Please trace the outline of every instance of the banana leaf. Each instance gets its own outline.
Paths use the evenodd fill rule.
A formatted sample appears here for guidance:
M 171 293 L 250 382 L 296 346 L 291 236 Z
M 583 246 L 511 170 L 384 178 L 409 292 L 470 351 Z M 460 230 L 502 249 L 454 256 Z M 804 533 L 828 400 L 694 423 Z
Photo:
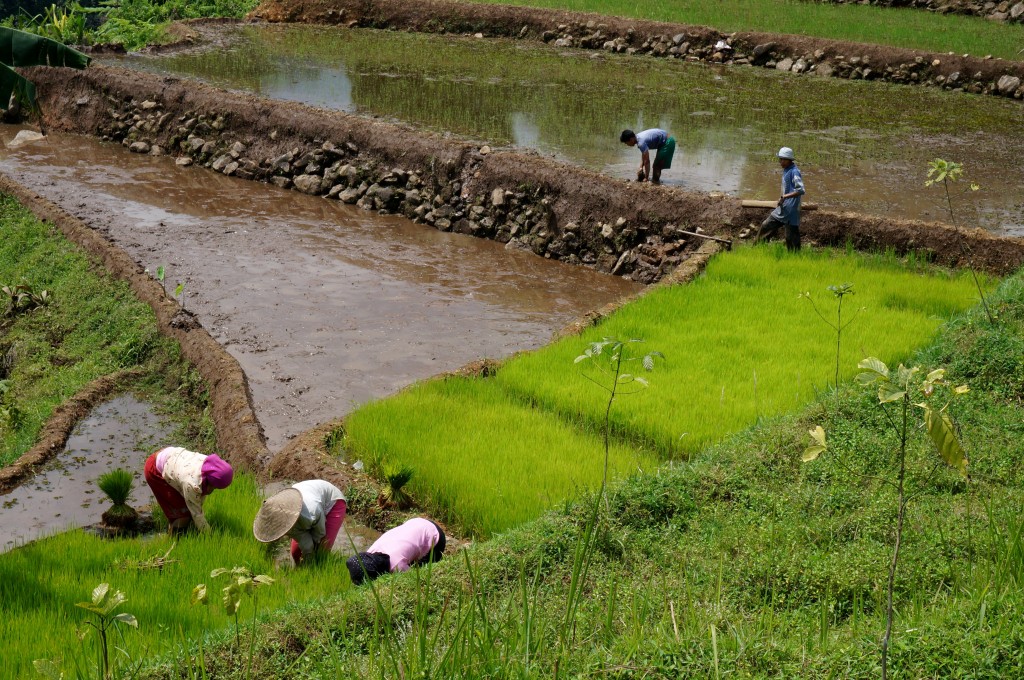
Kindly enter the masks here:
M 53 40 L 7 27 L 0 27 L 0 109 L 5 109 L 13 94 L 32 107 L 36 107 L 36 97 L 34 85 L 12 69 L 13 67 L 44 66 L 63 66 L 81 69 L 87 67 L 91 60 L 89 56 Z

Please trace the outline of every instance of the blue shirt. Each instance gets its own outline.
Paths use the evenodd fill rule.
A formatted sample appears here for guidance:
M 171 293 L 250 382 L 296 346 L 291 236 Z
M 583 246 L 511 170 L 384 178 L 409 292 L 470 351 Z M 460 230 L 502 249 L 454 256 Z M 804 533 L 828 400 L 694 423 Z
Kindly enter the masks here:
M 668 135 L 666 131 L 659 129 L 649 129 L 636 134 L 637 143 L 636 146 L 642 152 L 646 152 L 650 149 L 660 149 L 662 145 L 666 142 Z
M 782 178 L 782 194 L 798 192 L 796 196 L 785 199 L 782 205 L 775 208 L 771 216 L 789 225 L 799 225 L 801 200 L 805 190 L 801 172 L 794 162 L 784 172 Z

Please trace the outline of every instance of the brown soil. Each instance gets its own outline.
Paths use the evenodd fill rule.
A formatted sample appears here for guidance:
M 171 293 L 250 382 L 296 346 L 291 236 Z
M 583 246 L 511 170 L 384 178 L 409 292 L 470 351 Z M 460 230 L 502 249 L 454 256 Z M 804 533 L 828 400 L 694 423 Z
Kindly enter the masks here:
M 868 57 L 873 71 L 883 74 L 887 68 L 897 69 L 919 57 L 926 63 L 927 74 L 947 77 L 954 72 L 971 77 L 980 74 L 975 80 L 994 84 L 1003 74 L 1024 78 L 1024 63 L 924 51 L 792 35 L 757 32 L 723 33 L 708 27 L 616 17 L 597 14 L 504 5 L 468 4 L 438 0 L 411 2 L 404 0 L 266 0 L 250 14 L 252 18 L 275 22 L 297 22 L 395 28 L 429 32 L 483 33 L 489 35 L 539 38 L 546 31 L 555 31 L 559 25 L 599 26 L 605 39 L 628 38 L 631 44 L 638 45 L 649 39 L 684 34 L 690 44 L 709 45 L 726 38 L 735 51 L 750 54 L 756 46 L 772 44 L 771 52 L 779 57 L 787 56 L 794 59 L 821 51 L 818 61 L 832 61 L 838 55 Z M 936 60 L 940 61 L 938 66 L 930 66 Z
M 57 129 L 96 135 L 112 126 L 113 107 L 147 98 L 169 114 L 170 121 L 203 114 L 209 120 L 221 118 L 223 126 L 218 143 L 225 147 L 235 140 L 243 142 L 251 158 L 270 158 L 293 149 L 317 148 L 326 139 L 339 145 L 352 144 L 359 149 L 356 161 L 387 168 L 398 166 L 419 173 L 440 188 L 459 182 L 462 196 L 489 196 L 494 189 L 526 187 L 543 194 L 551 218 L 545 227 L 561 238 L 570 223 L 579 227 L 582 246 L 600 254 L 609 246 L 613 252 L 598 259 L 597 268 L 611 272 L 621 251 L 640 252 L 652 237 L 659 241 L 671 225 L 701 226 L 707 233 L 727 237 L 764 217 L 766 209 L 742 209 L 739 199 L 623 181 L 528 153 L 505 151 L 481 155 L 475 146 L 375 120 L 221 90 L 198 83 L 111 68 L 92 67 L 84 71 L 50 68 L 31 69 L 48 126 Z M 804 216 L 801 229 L 809 239 L 827 245 L 844 245 L 849 239 L 857 248 L 924 252 L 937 263 L 956 267 L 968 262 L 953 228 L 940 224 L 817 210 Z M 997 274 L 1007 274 L 1024 264 L 1024 241 L 972 230 L 963 232 L 976 266 Z M 182 140 L 173 123 L 146 133 L 145 139 L 173 152 Z M 609 237 L 602 237 L 602 229 L 621 220 L 625 222 Z M 502 15 L 508 7 L 470 6 Z M 697 238 L 683 245 L 690 252 L 700 245 Z M 156 289 L 156 283 L 136 272 Z
M 0 175 L 0 192 L 13 196 L 40 220 L 54 225 L 68 238 L 115 277 L 127 282 L 136 296 L 155 311 L 159 331 L 178 342 L 186 359 L 198 370 L 208 386 L 213 419 L 215 423 L 218 445 L 232 465 L 258 473 L 269 456 L 260 425 L 254 414 L 246 378 L 237 362 L 200 326 L 175 324 L 174 320 L 182 311 L 177 302 L 168 298 L 160 284 L 137 265 L 127 254 L 80 221 L 52 203 Z M 89 408 L 84 406 L 74 406 L 68 416 L 71 426 L 62 421 L 55 426 L 57 432 L 64 431 L 63 438 L 41 435 L 40 445 L 45 444 L 48 456 L 61 448 L 71 427 Z M 43 432 L 48 432 L 54 417 Z
M 16 487 L 54 456 L 62 451 L 74 427 L 83 418 L 97 405 L 116 392 L 124 389 L 143 374 L 140 369 L 131 369 L 101 377 L 91 382 L 76 394 L 56 408 L 40 432 L 35 445 L 12 463 L 0 470 L 0 494 L 4 494 Z M 5 193 L 8 189 L 0 178 L 0 186 Z

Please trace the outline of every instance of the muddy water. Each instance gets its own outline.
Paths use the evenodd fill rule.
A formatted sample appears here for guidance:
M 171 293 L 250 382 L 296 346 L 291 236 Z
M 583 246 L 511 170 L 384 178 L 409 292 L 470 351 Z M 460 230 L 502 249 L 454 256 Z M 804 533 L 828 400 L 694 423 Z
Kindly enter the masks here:
M 135 505 L 151 502 L 151 497 L 141 475 L 145 459 L 171 436 L 173 428 L 156 414 L 151 405 L 140 401 L 131 395 L 122 395 L 102 404 L 77 425 L 63 452 L 34 477 L 8 494 L 0 496 L 0 553 L 45 535 L 64 529 L 98 523 L 109 504 L 95 485 L 96 479 L 102 474 L 119 467 L 135 472 L 136 485 L 129 503 Z
M 948 219 L 940 189 L 924 187 L 927 162 L 936 157 L 962 161 L 981 192 L 955 191 L 954 198 L 965 223 L 1003 233 L 1024 234 L 1024 198 L 1019 186 L 1024 172 L 1024 108 L 1015 102 L 914 87 L 782 74 L 768 69 L 718 67 L 477 39 L 305 26 L 258 25 L 216 28 L 214 47 L 165 56 L 132 56 L 116 60 L 119 65 L 197 78 L 219 86 L 336 109 L 397 119 L 495 144 L 526 147 L 623 178 L 634 176 L 640 154 L 617 142 L 621 128 L 663 127 L 677 136 L 678 150 L 666 183 L 754 198 L 776 198 L 780 178 L 773 154 L 782 144 L 796 148 L 811 200 L 832 208 L 918 219 Z
M 383 217 L 337 202 L 219 175 L 202 169 L 176 167 L 172 159 L 140 156 L 86 137 L 52 135 L 45 141 L 0 151 L 0 169 L 103 232 L 152 273 L 163 265 L 169 292 L 183 281 L 185 305 L 240 362 L 250 382 L 258 417 L 265 428 L 271 450 L 278 450 L 289 438 L 321 422 L 343 415 L 357 404 L 482 357 L 496 358 L 544 344 L 554 331 L 582 313 L 640 289 L 637 284 L 512 250 L 490 241 L 441 232 L 397 217 Z M 17 130 L 0 127 L 0 140 L 10 141 Z

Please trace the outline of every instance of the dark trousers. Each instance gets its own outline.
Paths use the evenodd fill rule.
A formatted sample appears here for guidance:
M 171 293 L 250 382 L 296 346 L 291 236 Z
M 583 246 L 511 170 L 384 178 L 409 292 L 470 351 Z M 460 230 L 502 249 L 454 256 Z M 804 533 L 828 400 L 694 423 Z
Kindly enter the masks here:
M 755 239 L 755 243 L 768 239 L 780 228 L 785 227 L 785 239 L 788 251 L 799 251 L 801 247 L 801 241 L 799 229 L 799 225 L 792 225 L 781 221 L 770 214 L 762 223 Z

